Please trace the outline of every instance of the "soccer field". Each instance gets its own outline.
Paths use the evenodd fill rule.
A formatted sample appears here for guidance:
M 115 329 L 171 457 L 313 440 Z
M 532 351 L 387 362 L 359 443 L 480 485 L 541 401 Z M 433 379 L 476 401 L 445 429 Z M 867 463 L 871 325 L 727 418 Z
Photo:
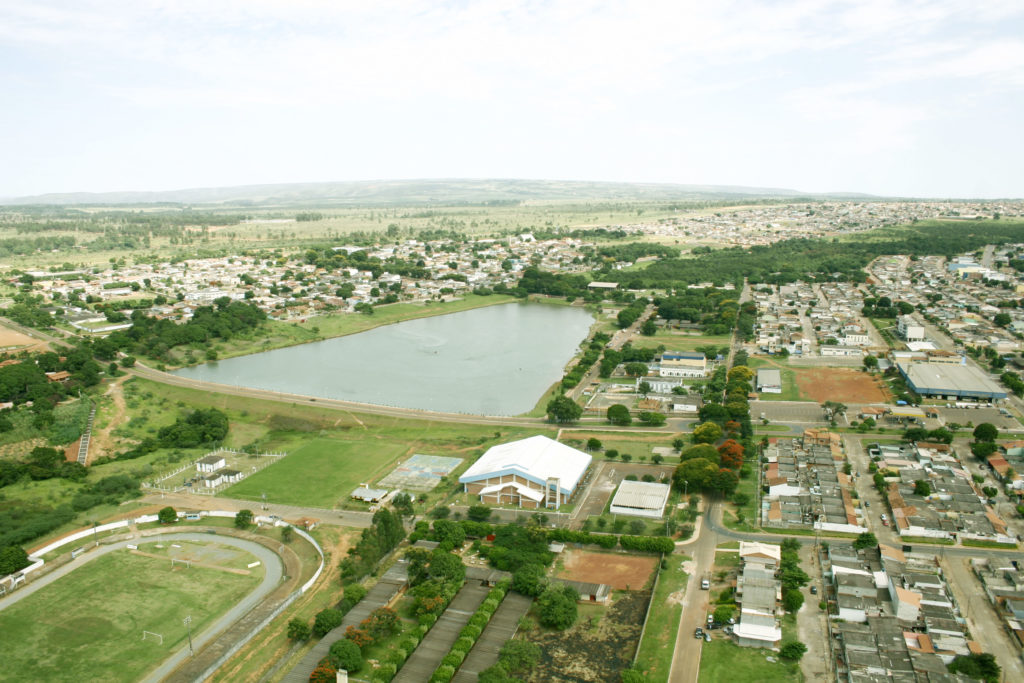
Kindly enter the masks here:
M 192 634 L 198 633 L 257 586 L 263 572 L 247 576 L 209 568 L 171 568 L 169 560 L 134 555 L 122 549 L 95 559 L 0 613 L 0 642 L 4 643 L 4 663 L 0 670 L 0 681 L 136 681 L 181 647 L 186 635 L 183 617 L 192 616 Z M 162 645 L 154 639 L 142 640 L 143 629 L 163 635 Z
M 268 501 L 325 508 L 333 508 L 340 499 L 346 498 L 360 483 L 374 481 L 392 469 L 395 460 L 409 448 L 406 444 L 383 441 L 373 438 L 352 441 L 316 437 L 276 463 L 230 487 L 222 494 L 226 497 L 260 501 L 264 492 Z

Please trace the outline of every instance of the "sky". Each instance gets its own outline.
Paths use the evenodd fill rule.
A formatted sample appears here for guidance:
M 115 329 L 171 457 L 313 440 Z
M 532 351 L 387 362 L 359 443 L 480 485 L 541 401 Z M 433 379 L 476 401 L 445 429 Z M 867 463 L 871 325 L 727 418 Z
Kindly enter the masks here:
M 299 0 L 31 0 L 0 0 L 0 198 L 51 192 L 157 190 L 267 183 L 432 178 L 515 178 L 715 184 L 789 188 L 810 192 L 863 192 L 890 196 L 998 198 L 1024 196 L 1024 8 L 1022 0 L 669 0 L 541 1 Z

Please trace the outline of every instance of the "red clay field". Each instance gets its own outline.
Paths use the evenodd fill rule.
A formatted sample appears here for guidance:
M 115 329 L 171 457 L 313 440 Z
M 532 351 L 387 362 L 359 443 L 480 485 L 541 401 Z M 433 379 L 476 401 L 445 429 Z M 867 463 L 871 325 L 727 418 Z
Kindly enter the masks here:
M 851 368 L 794 368 L 798 389 L 802 395 L 819 403 L 834 401 L 842 403 L 879 403 L 888 401 L 887 394 L 877 377 Z
M 567 549 L 563 555 L 563 569 L 557 572 L 558 577 L 582 582 L 607 584 L 614 589 L 642 590 L 656 567 L 658 559 L 654 557 L 592 552 Z

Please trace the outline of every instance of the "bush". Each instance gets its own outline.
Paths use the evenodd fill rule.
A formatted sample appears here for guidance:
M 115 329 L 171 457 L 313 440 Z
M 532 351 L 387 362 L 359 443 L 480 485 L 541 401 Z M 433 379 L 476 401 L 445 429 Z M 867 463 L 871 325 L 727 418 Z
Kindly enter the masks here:
M 807 646 L 803 643 L 799 641 L 789 641 L 791 642 L 784 643 L 780 649 L 780 654 L 783 658 L 796 661 L 796 660 L 800 660 L 807 651 Z
M 443 665 L 442 664 L 434 673 L 430 680 L 433 683 L 446 683 L 451 680 L 455 673 L 454 667 Z
M 662 553 L 668 554 L 674 551 L 675 545 L 671 538 L 663 537 L 631 536 L 623 535 L 619 539 L 619 543 L 621 547 L 627 550 L 633 550 L 645 552 Z
M 442 659 L 441 664 L 443 666 L 450 666 L 457 669 L 465 659 L 467 653 L 460 650 L 452 650 Z
M 331 608 L 327 608 L 316 614 L 312 631 L 317 637 L 322 637 L 335 628 L 341 625 L 344 616 L 340 610 Z
M 572 588 L 565 585 L 552 585 L 547 587 L 538 599 L 539 622 L 546 626 L 563 630 L 571 626 L 577 619 L 577 601 L 580 595 Z
M 475 625 L 467 624 L 468 625 L 462 629 L 461 635 L 472 639 L 475 641 L 479 637 L 482 632 L 481 628 Z
M 309 624 L 304 620 L 296 618 L 288 622 L 287 633 L 287 638 L 294 640 L 306 640 L 310 638 L 312 630 Z

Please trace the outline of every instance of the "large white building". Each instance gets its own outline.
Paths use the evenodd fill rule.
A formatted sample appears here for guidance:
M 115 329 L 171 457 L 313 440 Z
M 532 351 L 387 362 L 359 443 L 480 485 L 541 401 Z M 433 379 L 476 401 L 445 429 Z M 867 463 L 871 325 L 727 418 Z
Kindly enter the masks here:
M 590 455 L 541 435 L 492 447 L 459 478 L 466 492 L 478 496 L 481 502 L 494 505 L 513 505 L 529 508 L 556 508 L 574 497 L 592 460 Z
M 916 322 L 912 317 L 905 315 L 899 317 L 897 321 L 897 331 L 901 338 L 907 341 L 925 341 L 925 335 L 924 327 Z
M 662 483 L 624 480 L 620 485 L 611 503 L 610 510 L 611 514 L 618 514 L 659 519 L 663 516 L 670 492 L 670 486 Z

